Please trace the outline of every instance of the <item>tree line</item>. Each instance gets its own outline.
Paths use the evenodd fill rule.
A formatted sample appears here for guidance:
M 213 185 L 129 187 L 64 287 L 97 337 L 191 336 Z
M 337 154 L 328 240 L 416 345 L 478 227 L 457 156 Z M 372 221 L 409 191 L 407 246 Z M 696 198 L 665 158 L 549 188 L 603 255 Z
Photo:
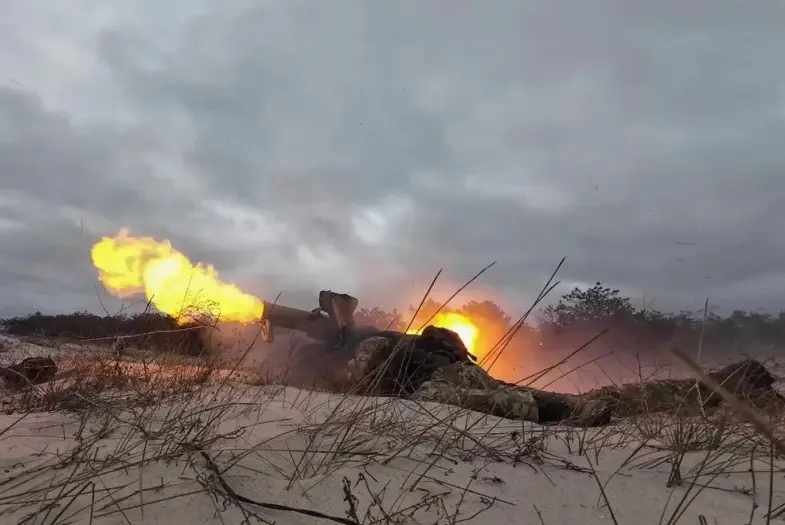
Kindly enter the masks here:
M 652 308 L 636 308 L 630 299 L 614 289 L 599 282 L 586 289 L 577 287 L 560 297 L 557 302 L 542 309 L 521 324 L 492 300 L 471 301 L 461 305 L 444 307 L 432 299 L 426 300 L 418 309 L 413 305 L 404 311 L 376 308 L 361 308 L 355 313 L 357 324 L 402 331 L 409 326 L 418 328 L 439 311 L 460 313 L 471 319 L 480 329 L 480 346 L 488 349 L 514 331 L 510 344 L 536 345 L 544 350 L 575 347 L 602 333 L 594 348 L 610 347 L 616 352 L 641 352 L 667 344 L 693 351 L 700 346 L 706 354 L 729 355 L 759 352 L 773 356 L 785 343 L 785 311 L 775 315 L 737 309 L 727 316 L 701 311 L 662 312 Z M 36 335 L 81 338 L 99 338 L 119 335 L 171 330 L 177 325 L 168 316 L 149 312 L 135 315 L 99 316 L 87 312 L 53 315 L 36 314 L 0 321 L 6 332 L 18 335 Z
M 601 334 L 596 346 L 611 347 L 616 351 L 644 352 L 666 344 L 677 346 L 692 352 L 700 346 L 705 354 L 726 355 L 761 352 L 771 355 L 785 345 L 785 310 L 776 315 L 744 310 L 735 310 L 730 315 L 722 316 L 703 309 L 696 311 L 664 312 L 651 308 L 636 308 L 629 297 L 622 296 L 621 291 L 598 282 L 586 289 L 577 287 L 561 296 L 558 301 L 534 313 L 517 331 L 512 341 L 545 347 L 577 345 Z M 475 322 L 483 332 L 484 346 L 492 345 L 507 333 L 517 321 L 492 300 L 469 302 L 456 307 L 445 306 L 442 310 L 464 314 Z M 406 312 L 386 311 L 380 308 L 360 308 L 356 315 L 359 324 L 402 330 L 409 324 L 417 308 L 410 305 Z M 442 307 L 438 302 L 428 298 L 411 324 L 416 328 Z

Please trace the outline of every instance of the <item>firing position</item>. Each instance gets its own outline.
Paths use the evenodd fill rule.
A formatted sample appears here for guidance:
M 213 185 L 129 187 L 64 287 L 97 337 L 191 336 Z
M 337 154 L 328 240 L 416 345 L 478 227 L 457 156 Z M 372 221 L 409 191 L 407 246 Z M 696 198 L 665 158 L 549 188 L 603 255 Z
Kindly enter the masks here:
M 501 417 L 543 423 L 558 423 L 579 426 L 597 426 L 609 423 L 612 417 L 659 412 L 677 412 L 703 415 L 722 407 L 722 398 L 707 385 L 693 379 L 675 380 L 659 380 L 605 387 L 580 395 L 557 393 L 507 383 L 494 378 L 477 365 L 458 335 L 447 329 L 429 326 L 419 335 L 355 326 L 353 314 L 358 305 L 357 298 L 328 291 L 319 293 L 319 307 L 310 312 L 266 303 L 262 322 L 266 339 L 272 342 L 275 325 L 302 331 L 319 342 L 311 346 L 312 355 L 331 377 L 342 376 L 359 394 L 397 397 L 453 405 Z M 775 378 L 760 362 L 747 359 L 707 374 L 713 381 L 764 412 L 781 413 L 785 408 L 785 398 L 774 388 Z M 303 368 L 311 370 L 318 368 L 306 360 Z
M 392 396 L 421 401 L 449 404 L 501 417 L 542 423 L 561 422 L 584 426 L 602 425 L 610 421 L 612 403 L 603 398 L 589 399 L 574 395 L 553 393 L 506 383 L 492 377 L 476 364 L 458 335 L 447 329 L 429 326 L 419 335 L 355 326 L 353 314 L 358 305 L 357 299 L 349 295 L 323 291 L 319 294 L 319 307 L 310 312 L 277 305 L 265 304 L 265 333 L 271 342 L 275 326 L 303 331 L 321 342 L 312 349 L 320 354 L 320 362 L 334 363 L 331 374 L 341 375 L 351 383 L 359 393 L 369 395 Z

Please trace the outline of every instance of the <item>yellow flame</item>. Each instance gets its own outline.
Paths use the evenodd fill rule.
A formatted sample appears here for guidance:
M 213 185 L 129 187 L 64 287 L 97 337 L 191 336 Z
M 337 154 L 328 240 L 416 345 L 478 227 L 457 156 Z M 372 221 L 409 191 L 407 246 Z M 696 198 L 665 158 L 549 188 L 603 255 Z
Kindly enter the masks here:
M 470 319 L 458 313 L 452 312 L 440 312 L 427 324 L 442 328 L 449 329 L 458 334 L 464 344 L 471 354 L 477 357 L 477 342 L 479 335 L 479 329 Z M 422 329 L 413 329 L 407 330 L 407 333 L 414 334 L 420 334 Z
M 240 290 L 235 284 L 221 281 L 213 265 L 192 264 L 186 256 L 172 247 L 168 240 L 160 241 L 150 237 L 131 237 L 125 228 L 114 237 L 104 237 L 92 247 L 91 256 L 93 264 L 98 271 L 98 278 L 109 292 L 116 296 L 123 298 L 142 293 L 160 312 L 170 315 L 182 325 L 205 314 L 225 321 L 249 323 L 261 318 L 264 308 L 263 300 Z

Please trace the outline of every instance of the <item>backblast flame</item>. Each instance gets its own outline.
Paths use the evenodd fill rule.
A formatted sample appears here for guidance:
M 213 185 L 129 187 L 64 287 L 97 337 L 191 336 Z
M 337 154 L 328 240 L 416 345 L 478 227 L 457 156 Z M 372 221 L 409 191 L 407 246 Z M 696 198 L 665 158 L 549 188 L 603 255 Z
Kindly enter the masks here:
M 109 293 L 121 298 L 142 294 L 161 312 L 172 316 L 180 324 L 186 324 L 200 317 L 209 316 L 225 321 L 247 324 L 261 318 L 264 308 L 263 300 L 243 292 L 234 284 L 221 281 L 213 265 L 193 264 L 167 240 L 160 241 L 150 237 L 131 237 L 125 228 L 114 237 L 104 237 L 92 247 L 91 256 L 93 264 L 98 271 L 98 277 Z
M 142 295 L 161 312 L 170 315 L 180 324 L 185 324 L 204 317 L 217 318 L 222 321 L 248 324 L 260 319 L 264 311 L 264 301 L 239 289 L 236 285 L 220 280 L 217 272 L 212 265 L 194 264 L 183 254 L 174 248 L 169 240 L 157 240 L 151 237 L 130 236 L 128 230 L 122 229 L 115 237 L 103 237 L 92 247 L 91 256 L 93 264 L 98 271 L 98 277 L 108 292 L 119 298 Z M 428 324 L 455 331 L 472 354 L 476 356 L 479 329 L 469 318 L 454 312 L 440 312 Z M 417 329 L 408 333 L 421 333 Z
M 449 329 L 458 334 L 460 338 L 471 354 L 477 357 L 477 342 L 479 335 L 479 329 L 470 319 L 465 316 L 455 312 L 438 312 L 428 324 L 441 328 Z M 423 330 L 411 328 L 407 333 L 414 334 L 420 334 Z

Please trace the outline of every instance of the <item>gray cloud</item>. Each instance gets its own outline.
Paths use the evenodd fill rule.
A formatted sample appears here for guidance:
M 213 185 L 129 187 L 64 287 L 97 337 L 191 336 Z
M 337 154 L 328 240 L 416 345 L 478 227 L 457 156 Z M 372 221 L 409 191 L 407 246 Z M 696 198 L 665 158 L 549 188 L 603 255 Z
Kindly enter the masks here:
M 270 3 L 207 0 L 197 3 L 119 2 L 94 20 L 52 3 L 45 13 L 11 4 L 0 9 L 22 23 L 2 30 L 0 61 L 11 74 L 0 91 L 0 237 L 9 256 L 0 264 L 0 282 L 6 283 L 0 310 L 97 308 L 88 246 L 100 236 L 128 225 L 136 233 L 169 238 L 193 260 L 209 262 L 250 290 L 269 296 L 286 289 L 296 303 L 311 298 L 310 288 L 342 288 L 388 306 L 408 299 L 442 266 L 454 284 L 493 260 L 500 262 L 483 282 L 505 305 L 524 307 L 562 256 L 569 257 L 561 277 L 569 283 L 603 281 L 669 308 L 692 307 L 711 295 L 724 306 L 778 308 L 785 281 L 785 240 L 779 234 L 785 190 L 785 76 L 779 67 L 785 9 L 775 4 L 744 6 L 732 0 L 652 3 L 611 1 L 569 4 L 502 1 L 489 5 L 466 2 L 348 2 L 340 5 L 301 1 Z M 48 46 L 35 41 L 26 35 L 49 34 Z M 65 21 L 53 31 L 50 21 L 61 15 Z

